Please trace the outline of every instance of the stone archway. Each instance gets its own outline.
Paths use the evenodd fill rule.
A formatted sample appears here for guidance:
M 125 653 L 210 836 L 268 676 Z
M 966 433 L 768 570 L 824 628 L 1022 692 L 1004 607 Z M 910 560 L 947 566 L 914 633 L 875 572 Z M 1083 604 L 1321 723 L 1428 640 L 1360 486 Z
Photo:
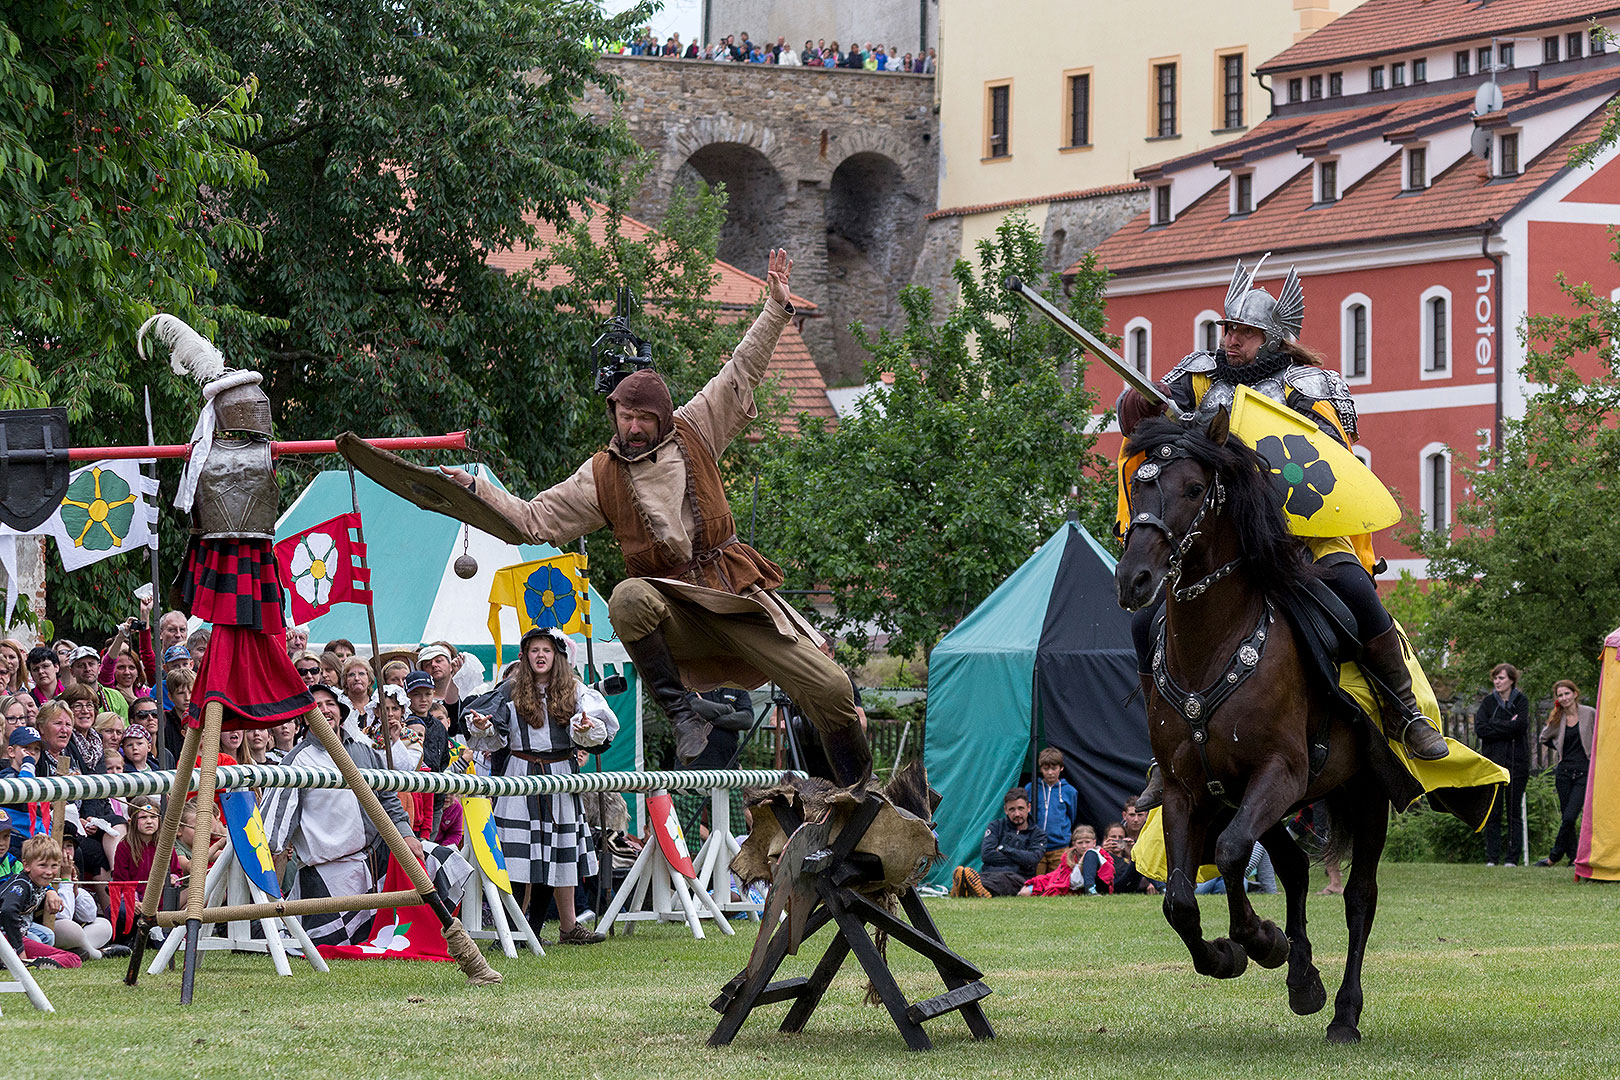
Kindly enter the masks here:
M 752 270 L 766 249 L 786 245 L 790 235 L 785 221 L 789 183 L 764 153 L 755 147 L 734 141 L 705 144 L 689 155 L 674 175 L 671 188 L 695 188 L 699 180 L 713 187 L 723 186 L 727 194 L 726 218 L 719 237 L 718 255 L 722 260 Z
M 903 171 L 893 158 L 874 150 L 862 150 L 845 156 L 830 175 L 825 209 L 828 307 L 837 314 L 832 333 L 835 356 L 829 381 L 857 381 L 866 355 L 847 326 L 858 320 L 873 334 L 880 328 L 899 329 L 904 317 L 894 282 L 906 278 L 916 261 L 920 234 L 914 225 L 922 209 L 919 198 L 909 189 Z

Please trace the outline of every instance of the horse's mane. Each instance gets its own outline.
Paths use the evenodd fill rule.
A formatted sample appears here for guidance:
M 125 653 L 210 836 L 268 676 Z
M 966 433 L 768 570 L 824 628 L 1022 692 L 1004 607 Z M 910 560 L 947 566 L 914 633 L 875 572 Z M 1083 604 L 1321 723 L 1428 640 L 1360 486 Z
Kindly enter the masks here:
M 1187 424 L 1164 417 L 1154 417 L 1143 420 L 1134 430 L 1126 446 L 1127 456 L 1145 452 L 1150 456 L 1162 446 L 1171 445 L 1219 475 L 1227 493 L 1223 514 L 1237 533 L 1245 571 L 1269 595 L 1281 594 L 1316 575 L 1301 541 L 1289 531 L 1283 509 L 1283 497 L 1272 482 L 1265 459 L 1234 435 L 1222 443 L 1214 442 L 1200 422 Z

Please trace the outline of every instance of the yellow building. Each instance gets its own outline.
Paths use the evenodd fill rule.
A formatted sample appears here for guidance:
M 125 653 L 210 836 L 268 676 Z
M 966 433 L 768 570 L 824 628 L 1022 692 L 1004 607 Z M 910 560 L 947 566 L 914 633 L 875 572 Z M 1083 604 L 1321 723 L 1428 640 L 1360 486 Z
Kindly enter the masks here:
M 930 240 L 940 256 L 951 246 L 967 258 L 1011 209 L 1022 208 L 1044 229 L 1050 265 L 1057 270 L 1094 246 L 1146 205 L 1147 189 L 1135 181 L 1134 170 L 1235 138 L 1268 115 L 1270 95 L 1252 74 L 1260 64 L 1358 4 L 1361 0 L 1243 0 L 1231 4 L 1196 0 L 939 0 L 940 60 L 936 82 L 941 124 L 939 210 L 929 215 Z

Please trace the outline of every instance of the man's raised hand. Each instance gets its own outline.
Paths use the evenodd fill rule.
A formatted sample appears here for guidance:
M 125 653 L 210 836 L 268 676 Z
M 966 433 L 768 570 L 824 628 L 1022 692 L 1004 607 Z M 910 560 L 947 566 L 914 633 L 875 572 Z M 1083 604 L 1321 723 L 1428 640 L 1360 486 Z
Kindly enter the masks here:
M 444 466 L 440 466 L 440 471 L 451 478 L 455 483 L 464 488 L 471 489 L 475 479 L 471 473 L 462 469 Z
M 784 307 L 790 306 L 790 293 L 788 284 L 793 264 L 784 249 L 773 249 L 769 255 L 767 278 L 769 296 Z

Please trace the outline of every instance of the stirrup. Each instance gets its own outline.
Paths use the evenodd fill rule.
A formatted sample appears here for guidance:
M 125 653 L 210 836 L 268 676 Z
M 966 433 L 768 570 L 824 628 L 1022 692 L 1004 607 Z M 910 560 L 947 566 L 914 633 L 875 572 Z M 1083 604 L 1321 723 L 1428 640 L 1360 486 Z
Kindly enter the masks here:
M 1400 735 L 1401 744 L 1408 755 L 1419 760 L 1431 761 L 1444 759 L 1449 756 L 1450 748 L 1443 735 L 1434 727 L 1426 716 L 1408 714 Z

